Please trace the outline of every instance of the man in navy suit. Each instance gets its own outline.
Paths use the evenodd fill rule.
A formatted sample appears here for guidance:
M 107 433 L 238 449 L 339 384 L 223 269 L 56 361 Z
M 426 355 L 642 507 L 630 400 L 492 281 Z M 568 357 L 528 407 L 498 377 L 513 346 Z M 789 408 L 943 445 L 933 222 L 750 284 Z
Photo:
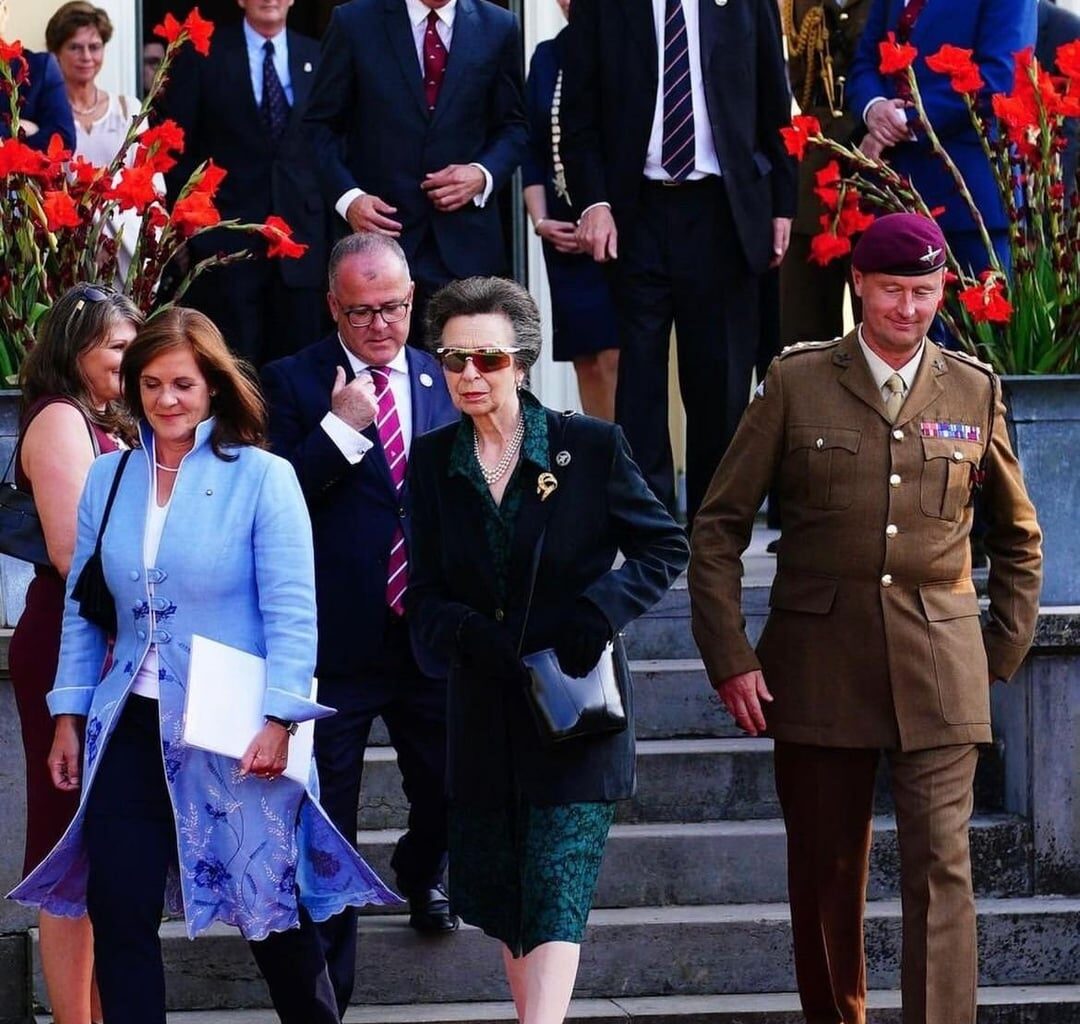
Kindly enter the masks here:
M 1051 0 L 1038 0 L 1036 56 L 1042 67 L 1056 74 L 1060 73 L 1056 61 L 1057 49 L 1080 38 L 1080 16 L 1058 6 Z M 1064 128 L 1066 147 L 1062 155 L 1062 178 L 1070 195 L 1075 190 L 1077 182 L 1078 156 L 1078 137 L 1080 133 L 1080 120 L 1072 118 L 1066 120 Z
M 410 923 L 419 931 L 439 933 L 456 929 L 442 884 L 447 844 L 444 785 L 446 750 L 446 683 L 439 667 L 417 664 L 401 602 L 407 582 L 410 526 L 409 497 L 404 475 L 412 439 L 457 418 L 440 367 L 430 355 L 405 345 L 415 289 L 399 243 L 385 235 L 362 233 L 342 238 L 330 255 L 328 301 L 338 332 L 262 370 L 270 412 L 270 437 L 273 450 L 292 462 L 308 502 L 314 532 L 319 636 L 317 668 L 320 701 L 339 711 L 316 726 L 315 745 L 323 805 L 342 834 L 354 837 L 365 747 L 374 718 L 382 716 L 396 751 L 410 805 L 408 830 L 399 840 L 392 861 L 399 889 L 410 900 Z M 339 1008 L 343 1014 L 352 991 L 356 948 L 356 910 L 352 908 L 320 925 Z
M 190 241 L 188 257 L 193 264 L 216 252 L 254 248 L 256 259 L 213 270 L 201 276 L 182 301 L 210 315 L 234 351 L 257 364 L 291 353 L 323 334 L 328 324 L 322 299 L 330 220 L 318 196 L 312 156 L 300 129 L 302 111 L 318 66 L 319 43 L 286 28 L 286 17 L 294 0 L 236 0 L 244 10 L 242 25 L 217 28 L 208 57 L 201 57 L 186 47 L 178 56 L 162 101 L 162 115 L 176 120 L 185 130 L 185 154 L 165 179 L 173 202 L 196 165 L 209 158 L 229 172 L 216 198 L 222 217 L 262 223 L 271 213 L 281 217 L 293 228 L 295 240 L 310 247 L 301 259 L 266 259 L 264 242 L 226 232 L 211 232 Z
M 487 0 L 352 0 L 334 9 L 305 120 L 317 159 L 324 198 L 355 231 L 379 231 L 400 239 L 416 284 L 411 343 L 420 344 L 424 308 L 432 292 L 454 278 L 502 273 L 505 269 L 505 246 L 494 193 L 507 183 L 524 155 L 528 136 L 522 96 L 521 34 L 515 17 Z
M 1036 43 L 1036 0 L 874 0 L 846 83 L 848 108 L 865 122 L 868 134 L 863 146 L 873 155 L 883 155 L 896 170 L 911 179 L 930 209 L 944 208 L 937 219 L 958 262 L 978 273 L 989 266 L 988 254 L 972 218 L 942 160 L 933 153 L 924 131 L 911 121 L 914 116 L 899 77 L 881 75 L 878 46 L 893 31 L 898 42 L 910 42 L 920 53 L 913 66 L 928 118 L 967 183 L 1003 265 L 1008 266 L 1008 221 L 993 172 L 970 120 L 962 95 L 953 90 L 948 77 L 931 71 L 923 60 L 945 44 L 971 49 L 985 84 L 978 101 L 986 104 L 991 93 L 1012 91 L 1014 54 Z

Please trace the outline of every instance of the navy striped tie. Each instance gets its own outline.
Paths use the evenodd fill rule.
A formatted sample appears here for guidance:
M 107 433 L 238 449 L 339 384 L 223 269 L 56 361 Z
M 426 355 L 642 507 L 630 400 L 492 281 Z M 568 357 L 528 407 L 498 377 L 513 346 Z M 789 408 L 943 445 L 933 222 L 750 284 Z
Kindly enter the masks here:
M 696 157 L 694 123 L 689 54 L 689 41 L 681 0 L 666 0 L 664 35 L 663 113 L 663 136 L 661 158 L 662 166 L 672 180 L 683 181 L 694 170 Z

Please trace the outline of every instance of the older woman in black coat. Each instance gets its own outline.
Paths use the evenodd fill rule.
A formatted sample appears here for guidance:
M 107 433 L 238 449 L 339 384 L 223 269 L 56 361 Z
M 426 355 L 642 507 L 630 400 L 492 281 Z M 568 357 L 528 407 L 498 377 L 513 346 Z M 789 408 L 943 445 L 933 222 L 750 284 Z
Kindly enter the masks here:
M 518 655 L 553 647 L 566 674 L 584 676 L 623 627 L 658 601 L 687 562 L 686 538 L 642 479 L 619 428 L 599 420 L 547 411 L 523 386 L 540 348 L 539 312 L 529 294 L 511 281 L 476 277 L 449 285 L 430 300 L 427 337 L 441 359 L 451 395 L 463 419 L 413 441 L 410 474 L 413 520 L 407 606 L 420 642 L 449 665 L 450 896 L 454 911 L 503 943 L 508 980 L 522 1024 L 556 1024 L 564 1019 L 576 975 L 578 956 L 615 802 L 632 796 L 635 778 L 633 695 L 628 685 L 622 695 L 629 723 L 625 731 L 544 745 L 526 698 L 527 679 Z

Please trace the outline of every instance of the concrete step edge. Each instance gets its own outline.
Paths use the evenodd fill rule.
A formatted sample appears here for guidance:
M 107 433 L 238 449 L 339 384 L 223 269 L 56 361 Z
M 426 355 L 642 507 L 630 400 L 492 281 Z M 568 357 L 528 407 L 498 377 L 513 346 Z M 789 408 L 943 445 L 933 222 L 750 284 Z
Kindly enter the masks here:
M 771 739 L 744 737 L 715 738 L 711 737 L 692 737 L 675 739 L 638 739 L 636 746 L 638 757 L 703 754 L 708 755 L 757 754 L 770 753 L 774 747 Z M 396 754 L 392 747 L 370 746 L 365 751 L 365 762 L 390 762 L 396 760 Z

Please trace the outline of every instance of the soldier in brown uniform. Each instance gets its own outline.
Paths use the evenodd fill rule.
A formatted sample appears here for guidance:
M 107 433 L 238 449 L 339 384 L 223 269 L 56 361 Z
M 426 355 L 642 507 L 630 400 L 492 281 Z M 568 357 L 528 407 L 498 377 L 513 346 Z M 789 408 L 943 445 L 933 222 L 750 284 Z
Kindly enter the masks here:
M 846 75 L 867 18 L 872 0 L 780 0 L 784 31 L 787 42 L 789 78 L 796 103 L 802 113 L 818 118 L 825 136 L 847 145 L 862 128 L 856 117 L 844 109 Z M 820 218 L 825 209 L 814 193 L 817 172 L 832 158 L 822 149 L 811 148 L 799 166 L 798 205 L 788 254 L 781 267 L 781 344 L 838 336 L 843 330 L 843 293 L 848 282 L 848 260 L 836 260 L 823 268 L 809 262 L 810 239 L 821 231 Z
M 991 741 L 989 683 L 1015 673 L 1034 636 L 1041 573 L 1040 532 L 1008 439 L 998 379 L 983 363 L 937 347 L 925 337 L 943 291 L 944 239 L 934 222 L 905 213 L 882 217 L 864 234 L 853 254 L 855 290 L 863 297 L 864 323 L 844 339 L 795 346 L 775 359 L 716 474 L 694 525 L 690 577 L 694 634 L 713 685 L 740 726 L 753 736 L 767 731 L 775 740 L 776 783 L 788 834 L 789 890 L 799 992 L 809 1024 L 864 1024 L 866 988 L 862 933 L 875 771 L 882 749 L 889 760 L 900 850 L 903 921 L 902 986 L 905 1024 L 974 1024 L 977 969 L 974 908 L 967 837 L 978 744 Z M 768 621 L 755 654 L 745 639 L 740 604 L 741 558 L 763 495 L 775 479 L 786 515 Z M 985 543 L 991 557 L 989 616 L 981 625 L 968 545 L 974 487 L 981 487 L 990 524 Z

